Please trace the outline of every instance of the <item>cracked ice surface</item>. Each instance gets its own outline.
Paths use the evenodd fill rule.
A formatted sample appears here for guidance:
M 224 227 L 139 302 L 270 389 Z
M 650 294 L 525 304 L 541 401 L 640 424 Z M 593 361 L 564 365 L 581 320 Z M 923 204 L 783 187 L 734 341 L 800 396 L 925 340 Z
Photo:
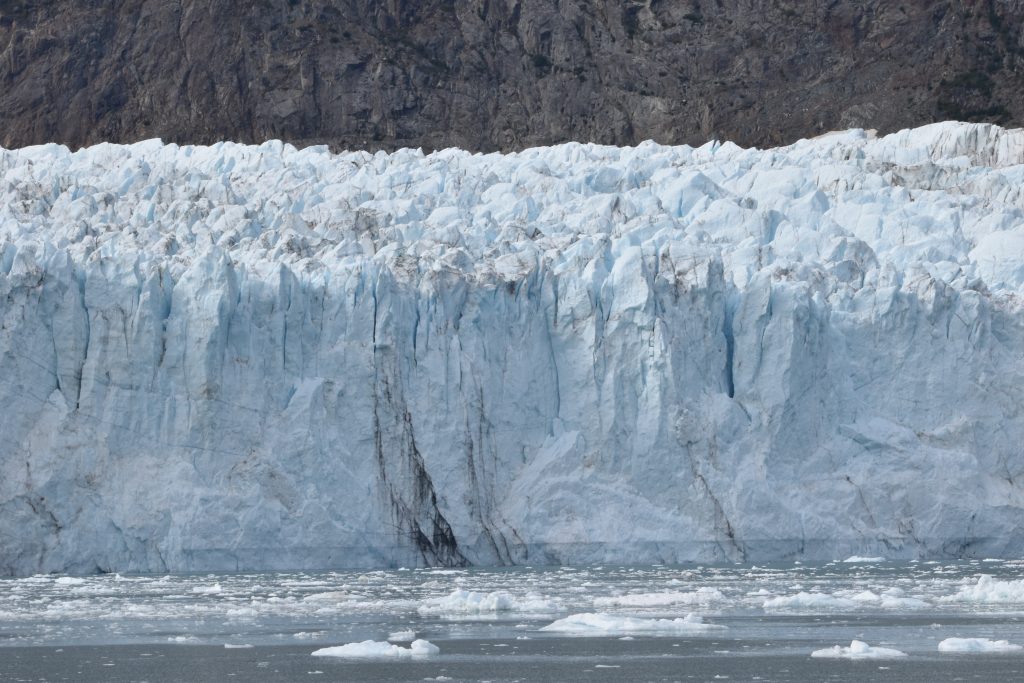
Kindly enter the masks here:
M 765 152 L 726 145 L 618 148 L 571 144 L 507 155 L 460 152 L 334 155 L 282 146 L 101 145 L 72 153 L 57 145 L 0 152 L 0 540 L 0 573 L 195 570 L 442 563 L 661 561 L 845 557 L 1009 556 L 1024 550 L 1020 525 L 1024 375 L 1020 296 L 1024 285 L 1024 133 L 986 125 L 940 124 L 879 138 L 852 130 Z

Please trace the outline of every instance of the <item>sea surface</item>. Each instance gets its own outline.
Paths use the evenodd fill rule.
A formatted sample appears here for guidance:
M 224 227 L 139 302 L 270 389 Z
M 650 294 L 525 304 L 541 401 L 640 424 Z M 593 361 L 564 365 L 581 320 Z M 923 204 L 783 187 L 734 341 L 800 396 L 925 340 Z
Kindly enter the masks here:
M 39 576 L 0 580 L 0 681 L 560 681 L 1024 681 L 1024 633 L 1024 561 L 894 562 L 873 558 L 852 558 L 820 565 L 627 566 L 485 569 L 408 569 L 364 571 L 166 575 Z M 367 646 L 315 657 L 312 652 L 353 643 L 390 641 L 396 646 L 369 645 L 385 652 L 366 658 Z M 432 656 L 411 656 L 411 640 L 427 640 L 440 650 Z M 951 638 L 983 640 L 950 642 L 942 652 L 938 644 Z

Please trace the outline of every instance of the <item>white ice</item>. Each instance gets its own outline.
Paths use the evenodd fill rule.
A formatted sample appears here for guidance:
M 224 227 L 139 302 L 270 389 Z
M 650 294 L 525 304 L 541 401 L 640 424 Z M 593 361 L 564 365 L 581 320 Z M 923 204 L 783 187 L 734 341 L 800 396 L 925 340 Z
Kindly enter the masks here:
M 1004 581 L 998 580 L 989 575 L 980 575 L 975 584 L 966 586 L 962 588 L 954 594 L 940 598 L 944 602 L 987 604 L 1024 604 L 1024 579 Z
M 438 615 L 453 614 L 474 614 L 504 612 L 550 613 L 561 610 L 560 604 L 538 595 L 515 596 L 505 591 L 483 593 L 458 589 L 446 596 L 428 599 L 417 608 L 420 614 L 434 614 Z
M 886 558 L 882 557 L 865 557 L 853 555 L 842 561 L 845 563 L 876 563 L 885 561 Z
M 566 617 L 541 628 L 540 631 L 588 635 L 615 636 L 623 634 L 666 635 L 685 635 L 702 634 L 725 631 L 727 627 L 721 625 L 705 623 L 700 615 L 690 614 L 683 618 L 666 619 L 630 617 L 601 613 L 580 613 Z
M 873 646 L 858 640 L 852 640 L 850 647 L 838 646 L 838 645 L 825 649 L 816 650 L 811 653 L 811 657 L 818 658 L 829 658 L 861 660 L 893 659 L 907 657 L 906 653 L 895 649 Z
M 939 652 L 960 653 L 994 653 L 1017 652 L 1023 649 L 1021 645 L 1012 644 L 1005 640 L 993 640 L 985 638 L 954 638 L 946 638 L 938 644 L 937 648 Z
M 607 597 L 599 597 L 594 599 L 594 607 L 649 607 L 664 606 L 676 604 L 704 604 L 724 600 L 724 595 L 716 588 L 701 587 L 694 591 L 684 592 L 638 593 Z
M 845 598 L 823 593 L 801 591 L 797 594 L 770 598 L 764 601 L 762 606 L 766 611 L 789 610 L 800 610 L 804 609 L 828 611 L 842 611 L 855 609 L 859 606 L 856 600 Z
M 439 648 L 426 640 L 419 639 L 413 641 L 408 648 L 386 642 L 368 640 L 344 645 L 319 649 L 311 653 L 314 656 L 346 658 L 403 659 L 426 657 L 439 654 Z
M 410 642 L 416 639 L 416 632 L 413 630 L 405 630 L 389 633 L 388 640 L 392 642 Z

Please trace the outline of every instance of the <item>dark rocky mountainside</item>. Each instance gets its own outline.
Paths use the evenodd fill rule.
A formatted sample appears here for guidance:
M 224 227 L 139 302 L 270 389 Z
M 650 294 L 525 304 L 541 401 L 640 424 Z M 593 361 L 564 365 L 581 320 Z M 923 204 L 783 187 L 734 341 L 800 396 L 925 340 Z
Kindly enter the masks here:
M 55 140 L 73 147 L 104 141 L 126 142 L 155 137 L 178 142 L 207 143 L 226 138 L 250 143 L 278 137 L 299 145 L 326 142 L 335 148 L 462 147 L 477 150 L 512 149 L 571 140 L 627 144 L 650 138 L 667 143 L 701 143 L 714 136 L 763 147 L 844 127 L 871 127 L 886 131 L 950 118 L 1021 126 L 1024 115 L 1024 0 L 835 0 L 819 2 L 792 0 L 464 0 L 116 0 L 1 0 L 0 9 L 0 144 L 9 148 Z

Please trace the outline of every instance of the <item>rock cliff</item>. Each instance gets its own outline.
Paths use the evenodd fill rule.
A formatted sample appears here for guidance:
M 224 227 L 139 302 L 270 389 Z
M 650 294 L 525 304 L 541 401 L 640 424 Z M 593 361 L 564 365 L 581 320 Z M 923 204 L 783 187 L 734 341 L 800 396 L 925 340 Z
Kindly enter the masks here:
M 14 0 L 0 4 L 0 144 L 9 148 L 54 141 L 75 147 L 102 142 L 132 142 L 157 137 L 178 143 L 251 142 L 280 139 L 297 144 L 328 143 L 334 150 L 459 147 L 475 151 L 507 150 L 572 141 L 627 145 L 650 139 L 667 144 L 702 144 L 711 138 L 767 147 L 841 128 L 875 128 L 883 132 L 949 119 L 1024 124 L 1024 4 L 1019 0 L 800 1 L 796 0 L 642 0 L 587 2 L 580 0 L 387 0 L 175 0 Z

